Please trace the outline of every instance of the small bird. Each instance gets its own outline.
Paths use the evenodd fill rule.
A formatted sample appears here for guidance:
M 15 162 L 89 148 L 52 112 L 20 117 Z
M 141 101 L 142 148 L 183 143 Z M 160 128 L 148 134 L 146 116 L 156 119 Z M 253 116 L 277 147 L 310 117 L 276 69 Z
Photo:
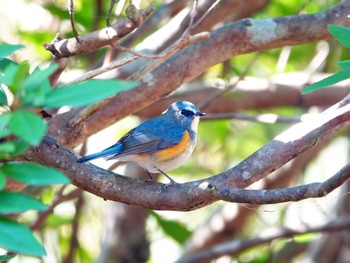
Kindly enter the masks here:
M 186 101 L 179 101 L 171 104 L 166 111 L 160 115 L 145 122 L 128 132 L 118 141 L 113 145 L 105 149 L 100 152 L 83 157 L 77 160 L 79 164 L 94 159 L 102 157 L 109 156 L 108 160 L 113 159 L 117 159 L 122 162 L 135 162 L 147 171 L 151 178 L 153 173 L 161 173 L 169 179 L 171 184 L 176 183 L 166 172 L 175 169 L 184 163 L 191 155 L 195 146 L 197 134 L 197 130 L 200 117 L 206 114 L 202 112 L 193 104 Z

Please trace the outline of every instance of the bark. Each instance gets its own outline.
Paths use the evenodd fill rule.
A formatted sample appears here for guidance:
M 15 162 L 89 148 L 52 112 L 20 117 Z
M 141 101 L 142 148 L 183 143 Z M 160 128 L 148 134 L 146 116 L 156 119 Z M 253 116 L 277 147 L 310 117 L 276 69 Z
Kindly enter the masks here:
M 73 126 L 68 123 L 79 111 L 73 111 L 55 116 L 50 123 L 48 135 L 55 138 L 64 144 L 73 147 L 81 143 L 93 134 L 109 126 L 116 121 L 128 115 L 140 110 L 172 92 L 178 87 L 199 75 L 211 66 L 236 55 L 288 45 L 295 45 L 327 39 L 331 36 L 325 27 L 329 24 L 349 25 L 350 21 L 347 17 L 350 5 L 350 1 L 345 1 L 340 4 L 330 8 L 323 12 L 309 15 L 300 15 L 260 20 L 246 19 L 233 23 L 225 25 L 213 31 L 210 38 L 202 41 L 183 49 L 167 60 L 141 80 L 139 86 L 134 89 L 120 93 L 115 97 L 106 101 L 103 106 L 97 109 L 84 119 L 83 123 Z
M 256 204 L 295 201 L 307 198 L 324 196 L 345 182 L 350 176 L 350 165 L 346 166 L 324 183 L 315 183 L 293 188 L 273 190 L 246 190 L 237 188 L 244 188 L 268 175 L 292 159 L 311 148 L 318 142 L 329 138 L 341 128 L 350 123 L 350 110 L 349 97 L 347 97 L 331 109 L 325 112 L 312 122 L 300 123 L 290 128 L 243 161 L 231 169 L 206 179 L 180 184 L 165 185 L 151 181 L 134 179 L 118 175 L 95 166 L 89 163 L 85 164 L 76 164 L 77 158 L 70 149 L 46 136 L 40 145 L 27 151 L 23 156 L 27 160 L 58 168 L 69 177 L 76 186 L 106 199 L 137 205 L 152 209 L 185 211 L 194 210 L 219 200 Z
M 182 257 L 185 258 L 197 252 L 213 246 L 217 244 L 227 242 L 240 234 L 245 224 L 256 211 L 259 206 L 257 205 L 250 205 L 248 210 L 247 205 L 233 204 L 226 204 L 224 207 L 209 217 L 204 224 L 196 229 L 187 242 Z M 324 140 L 312 149 L 302 154 L 279 169 L 264 179 L 262 183 L 259 185 L 259 189 L 276 189 L 289 187 L 295 183 L 298 177 L 307 166 L 329 142 Z M 213 226 L 221 225 L 223 227 L 213 227 Z

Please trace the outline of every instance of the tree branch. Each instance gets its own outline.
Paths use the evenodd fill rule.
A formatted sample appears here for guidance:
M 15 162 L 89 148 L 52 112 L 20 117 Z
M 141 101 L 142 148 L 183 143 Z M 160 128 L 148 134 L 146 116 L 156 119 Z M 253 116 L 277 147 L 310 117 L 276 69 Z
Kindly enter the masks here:
M 79 41 L 75 38 L 66 39 L 50 44 L 45 44 L 43 45 L 46 50 L 50 51 L 53 57 L 58 58 L 69 57 L 82 54 L 86 54 L 94 51 L 102 47 L 114 44 L 117 41 L 130 33 L 143 23 L 146 18 L 152 13 L 153 9 L 153 5 L 149 5 L 146 9 L 140 10 L 135 10 L 137 16 L 128 15 L 128 18 L 118 21 L 113 24 L 109 27 L 99 30 L 93 32 L 79 37 Z
M 132 43 L 136 41 L 137 39 L 141 39 L 148 34 L 156 29 L 160 23 L 164 23 L 186 7 L 187 3 L 187 0 L 172 0 L 165 3 L 154 11 L 144 23 L 139 27 L 137 31 L 136 31 L 124 38 L 119 44 L 126 47 L 130 47 Z M 114 58 L 117 57 L 119 53 L 118 50 L 113 50 L 113 54 L 110 56 Z M 153 48 L 153 46 L 149 48 Z M 152 42 L 155 43 L 156 41 Z
M 231 188 L 229 186 L 218 189 L 217 194 L 218 199 L 230 202 L 246 203 L 255 204 L 272 204 L 277 203 L 294 201 L 298 201 L 309 198 L 316 198 L 325 196 L 337 188 L 350 178 L 350 163 L 346 165 L 334 175 L 324 182 L 320 183 L 314 183 L 293 187 L 282 189 L 256 190 L 247 190 L 243 189 Z
M 185 258 L 188 256 L 206 248 L 225 242 L 239 236 L 243 229 L 245 222 L 249 221 L 252 215 L 259 209 L 259 205 L 250 205 L 247 209 L 247 205 L 243 205 L 236 203 L 226 203 L 222 208 L 213 214 L 199 227 L 195 230 L 187 241 L 181 258 Z M 314 147 L 306 152 L 300 155 L 291 161 L 287 163 L 264 179 L 258 185 L 260 189 L 264 189 L 287 188 L 294 184 L 299 179 L 297 179 L 311 161 L 315 159 L 318 154 L 326 147 L 331 139 L 323 140 Z M 213 224 L 223 226 L 218 228 L 212 228 Z
M 145 180 L 140 180 L 118 175 L 95 166 L 89 163 L 85 164 L 76 163 L 77 158 L 71 150 L 62 145 L 58 147 L 56 141 L 46 136 L 40 146 L 30 149 L 23 155 L 25 159 L 58 168 L 68 176 L 76 186 L 106 199 L 142 206 L 149 209 L 188 211 L 199 208 L 221 199 L 236 202 L 253 202 L 249 198 L 250 193 L 247 189 L 244 196 L 230 194 L 236 191 L 242 191 L 234 188 L 244 188 L 266 176 L 300 154 L 313 147 L 317 142 L 328 138 L 341 128 L 350 123 L 350 110 L 349 97 L 344 98 L 343 103 L 337 103 L 339 108 L 326 111 L 312 122 L 297 124 L 278 136 L 245 160 L 227 171 L 209 178 L 192 182 L 164 186 L 163 184 Z M 335 187 L 340 185 L 348 176 L 343 174 L 347 169 L 340 173 L 342 179 L 340 181 L 337 176 L 325 184 L 325 192 L 330 191 Z M 302 198 L 315 197 L 315 194 L 310 194 L 302 193 Z M 264 196 L 270 196 L 275 194 L 274 191 L 270 195 L 266 191 Z M 292 202 L 293 196 L 299 194 L 294 191 L 294 195 L 289 195 Z M 288 198 L 283 198 L 279 201 L 286 202 Z M 279 200 L 274 199 L 274 203 Z
M 250 0 L 243 2 L 238 0 L 222 1 L 215 3 L 217 0 L 211 0 L 209 1 L 200 1 L 196 10 L 194 20 L 197 24 L 193 31 L 196 33 L 211 30 L 216 25 L 223 22 L 223 21 L 236 20 L 243 18 L 261 10 L 267 5 L 268 1 L 266 0 Z M 191 14 L 189 11 L 184 18 L 180 17 L 183 21 L 178 21 L 178 17 L 173 18 L 172 21 L 162 28 L 160 30 L 150 37 L 149 41 L 153 38 L 161 36 L 161 38 L 152 48 L 154 53 L 158 53 L 164 50 L 179 38 L 187 28 L 187 26 L 191 18 Z M 204 13 L 208 13 L 208 18 L 203 20 L 202 18 Z M 179 26 L 174 29 L 174 24 Z M 216 8 L 212 8 L 214 4 Z M 213 9 L 209 12 L 207 11 Z
M 212 247 L 181 259 L 177 262 L 185 263 L 208 262 L 212 260 L 225 255 L 229 255 L 233 256 L 245 250 L 262 244 L 269 243 L 272 241 L 277 239 L 291 237 L 298 234 L 315 233 L 337 232 L 350 229 L 350 216 L 343 216 L 345 217 L 335 218 L 324 224 L 316 226 L 307 226 L 299 228 L 290 228 L 284 227 L 267 229 L 261 234 L 254 238 L 240 239 L 236 239 L 230 242 L 223 243 Z
M 126 91 L 107 101 L 104 106 L 93 112 L 82 124 L 69 127 L 68 122 L 77 112 L 71 112 L 54 117 L 51 121 L 48 135 L 55 138 L 65 144 L 71 146 L 75 146 L 83 142 L 88 137 L 127 115 L 138 111 L 158 100 L 203 72 L 212 65 L 216 64 L 236 55 L 288 45 L 293 45 L 311 42 L 329 38 L 330 34 L 325 27 L 330 24 L 350 25 L 350 21 L 347 17 L 350 7 L 350 1 L 345 1 L 320 13 L 308 15 L 301 15 L 259 20 L 246 19 L 226 25 L 212 32 L 210 38 L 202 41 L 183 49 L 167 60 L 154 70 L 142 78 L 138 87 L 132 90 Z
M 42 212 L 40 212 L 38 217 L 32 224 L 30 228 L 34 231 L 34 230 L 38 230 L 43 224 L 48 217 L 50 215 L 53 213 L 55 208 L 60 204 L 67 201 L 78 198 L 83 193 L 81 189 L 79 188 L 76 189 L 65 195 L 63 195 L 63 191 L 66 187 L 64 185 L 56 194 L 55 198 L 48 208 L 48 209 Z
M 314 106 L 323 107 L 328 107 L 336 103 L 350 93 L 350 81 L 345 81 L 318 91 L 304 95 L 299 92 L 302 88 L 316 81 L 328 76 L 329 75 L 316 75 L 310 79 L 308 74 L 300 72 L 294 72 L 292 73 L 280 74 L 273 76 L 271 80 L 260 78 L 247 77 L 244 81 L 240 82 L 233 92 L 228 96 L 220 97 L 204 111 L 208 114 L 203 120 L 218 117 L 221 115 L 230 118 L 231 114 L 230 112 L 254 109 L 254 110 L 265 109 L 276 107 L 287 106 L 306 108 Z M 197 105 L 206 100 L 206 98 L 214 96 L 217 92 L 218 88 L 206 86 L 202 83 L 191 82 L 184 87 L 185 92 L 179 92 L 158 101 L 136 113 L 139 116 L 143 118 L 151 118 L 160 114 L 162 109 L 164 109 L 173 102 L 184 100 L 190 101 Z M 295 79 L 300 80 L 296 84 Z M 235 117 L 240 118 L 239 114 Z

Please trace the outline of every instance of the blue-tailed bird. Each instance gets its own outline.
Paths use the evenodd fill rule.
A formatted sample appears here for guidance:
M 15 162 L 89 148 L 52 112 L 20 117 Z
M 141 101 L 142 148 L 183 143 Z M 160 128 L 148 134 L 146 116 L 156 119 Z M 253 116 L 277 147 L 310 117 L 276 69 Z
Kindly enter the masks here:
M 176 182 L 164 172 L 180 167 L 191 155 L 195 146 L 197 134 L 197 130 L 200 117 L 206 114 L 202 112 L 193 104 L 186 101 L 179 101 L 171 104 L 165 112 L 158 116 L 148 120 L 127 133 L 118 141 L 113 145 L 105 149 L 100 152 L 83 157 L 77 160 L 78 164 L 84 162 L 98 158 L 108 156 L 108 160 L 113 159 L 117 159 L 122 162 L 135 162 L 147 171 L 152 178 L 151 173 L 161 173 L 167 177 L 172 184 Z

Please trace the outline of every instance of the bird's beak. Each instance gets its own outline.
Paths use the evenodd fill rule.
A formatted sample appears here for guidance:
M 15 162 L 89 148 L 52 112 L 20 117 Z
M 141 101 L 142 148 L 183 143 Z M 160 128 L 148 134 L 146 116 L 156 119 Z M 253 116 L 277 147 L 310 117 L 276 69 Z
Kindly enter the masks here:
M 206 113 L 199 111 L 194 114 L 197 116 L 205 116 L 206 114 Z

